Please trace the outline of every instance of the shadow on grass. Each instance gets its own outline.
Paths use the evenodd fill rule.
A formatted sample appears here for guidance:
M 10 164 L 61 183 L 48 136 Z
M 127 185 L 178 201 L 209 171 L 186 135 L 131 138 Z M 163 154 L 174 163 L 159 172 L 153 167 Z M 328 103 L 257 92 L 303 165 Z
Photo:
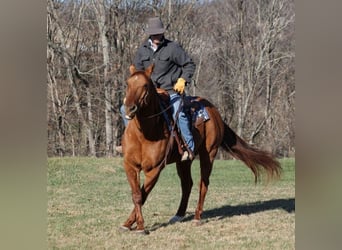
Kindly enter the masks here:
M 202 219 L 212 218 L 215 217 L 219 217 L 219 219 L 223 219 L 227 217 L 230 217 L 238 215 L 247 215 L 251 214 L 265 211 L 270 210 L 280 209 L 284 210 L 289 213 L 295 212 L 295 201 L 294 197 L 289 199 L 278 199 L 265 201 L 261 201 L 253 203 L 244 204 L 235 206 L 221 206 L 223 207 L 203 211 Z
M 229 217 L 240 215 L 247 215 L 251 214 L 265 211 L 270 210 L 280 209 L 284 210 L 289 213 L 295 212 L 295 198 L 290 198 L 288 199 L 277 199 L 265 201 L 261 201 L 253 203 L 249 203 L 235 206 L 230 206 L 228 205 L 208 210 L 204 210 L 202 217 L 202 224 L 207 219 L 213 218 L 217 218 L 219 220 Z M 161 227 L 165 227 L 171 224 L 167 223 L 162 223 L 160 224 L 155 224 L 151 227 L 150 231 L 154 231 Z M 188 215 L 181 221 L 183 222 L 190 221 L 194 219 L 194 214 Z

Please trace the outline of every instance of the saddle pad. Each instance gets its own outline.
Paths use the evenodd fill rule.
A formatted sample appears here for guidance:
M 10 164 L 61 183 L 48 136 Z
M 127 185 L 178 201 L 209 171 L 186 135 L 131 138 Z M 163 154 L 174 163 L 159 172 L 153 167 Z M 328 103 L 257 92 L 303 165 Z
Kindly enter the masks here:
M 210 119 L 209 115 L 205 107 L 202 103 L 198 101 L 198 97 L 190 96 L 186 96 L 185 99 L 185 106 L 189 108 L 190 108 L 191 118 L 192 116 L 192 122 L 194 123 L 199 119 L 203 122 L 204 122 Z

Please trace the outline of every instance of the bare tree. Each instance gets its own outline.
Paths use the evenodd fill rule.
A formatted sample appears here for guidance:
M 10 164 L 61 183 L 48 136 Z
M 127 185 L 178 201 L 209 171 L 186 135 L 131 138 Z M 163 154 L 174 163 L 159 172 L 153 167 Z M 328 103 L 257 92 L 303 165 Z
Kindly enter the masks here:
M 288 84 L 287 89 L 292 88 L 293 83 L 285 83 L 284 77 L 289 77 L 293 71 L 294 48 L 289 45 L 291 38 L 288 34 L 293 34 L 294 20 L 293 2 L 279 0 L 265 1 L 217 1 L 211 5 L 209 23 L 207 31 L 211 34 L 210 44 L 215 44 L 211 51 L 212 64 L 216 65 L 216 73 L 202 72 L 206 75 L 217 75 L 213 78 L 216 83 L 210 81 L 209 86 L 217 86 L 217 88 L 210 88 L 220 94 L 217 99 L 220 103 L 219 107 L 228 107 L 221 111 L 230 112 L 226 116 L 236 128 L 238 134 L 249 139 L 249 143 L 255 143 L 256 139 L 267 144 L 275 150 L 275 145 L 270 145 L 271 139 L 260 140 L 260 138 L 272 138 L 273 134 L 268 133 L 276 129 L 271 124 L 278 110 L 274 108 L 283 97 L 280 90 L 283 84 Z
M 294 108 L 295 96 L 294 73 L 294 1 L 276 0 L 220 0 L 210 1 L 180 0 L 150 1 L 138 0 L 132 1 L 122 0 L 60 1 L 48 0 L 48 112 L 48 155 L 83 155 L 110 156 L 114 155 L 113 146 L 120 143 L 123 126 L 119 111 L 124 96 L 126 75 L 138 47 L 147 38 L 144 32 L 144 25 L 149 16 L 160 16 L 167 28 L 166 36 L 178 42 L 186 49 L 197 65 L 194 81 L 188 94 L 199 95 L 211 100 L 218 108 L 223 117 L 239 134 L 250 142 L 266 147 L 283 157 L 294 153 Z
M 80 96 L 79 95 L 76 84 L 76 78 L 74 70 L 75 66 L 72 60 L 72 58 L 67 49 L 68 45 L 67 40 L 62 30 L 60 25 L 58 16 L 56 13 L 54 4 L 52 0 L 48 0 L 48 12 L 51 28 L 55 29 L 55 34 L 49 39 L 54 39 L 47 42 L 49 46 L 60 54 L 62 61 L 66 68 L 66 78 L 68 83 L 71 88 L 77 113 L 87 133 L 87 137 L 89 144 L 90 155 L 96 156 L 95 143 L 93 132 L 91 125 L 84 115 L 81 106 Z M 91 111 L 89 106 L 89 113 Z M 48 33 L 51 35 L 53 33 Z
M 103 60 L 103 75 L 105 103 L 105 120 L 106 142 L 106 152 L 105 150 L 107 156 L 113 156 L 113 131 L 111 111 L 112 107 L 111 100 L 112 85 L 109 79 L 110 66 L 109 57 L 109 43 L 106 35 L 108 31 L 107 23 L 106 20 L 105 1 L 97 0 L 92 0 L 92 5 L 95 13 L 95 17 L 98 25 L 99 35 L 99 42 L 101 45 Z

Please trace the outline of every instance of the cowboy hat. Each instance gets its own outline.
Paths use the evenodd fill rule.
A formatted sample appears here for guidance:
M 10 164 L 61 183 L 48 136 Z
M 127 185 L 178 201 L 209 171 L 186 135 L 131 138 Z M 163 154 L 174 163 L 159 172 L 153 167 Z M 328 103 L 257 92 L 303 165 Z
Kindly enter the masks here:
M 152 35 L 163 34 L 165 31 L 165 29 L 161 20 L 159 17 L 153 17 L 148 19 L 146 31 L 145 31 L 147 35 Z

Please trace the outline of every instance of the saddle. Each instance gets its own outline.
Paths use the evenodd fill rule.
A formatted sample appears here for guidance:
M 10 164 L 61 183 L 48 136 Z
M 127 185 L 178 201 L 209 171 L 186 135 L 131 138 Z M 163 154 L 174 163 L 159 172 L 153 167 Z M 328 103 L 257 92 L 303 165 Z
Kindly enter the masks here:
M 183 102 L 183 106 L 184 112 L 190 118 L 191 124 L 191 132 L 193 128 L 210 119 L 208 114 L 204 105 L 200 102 L 201 98 L 196 96 L 184 96 Z M 182 155 L 184 151 L 188 149 L 188 146 L 184 140 L 177 125 L 173 126 L 175 121 L 173 121 L 171 109 L 169 109 L 170 105 L 170 97 L 167 91 L 163 89 L 157 88 L 157 92 L 161 101 L 162 110 L 167 110 L 167 112 L 164 112 L 164 117 L 168 125 L 170 132 L 172 132 L 172 128 L 174 127 L 173 134 L 177 143 L 179 153 Z

